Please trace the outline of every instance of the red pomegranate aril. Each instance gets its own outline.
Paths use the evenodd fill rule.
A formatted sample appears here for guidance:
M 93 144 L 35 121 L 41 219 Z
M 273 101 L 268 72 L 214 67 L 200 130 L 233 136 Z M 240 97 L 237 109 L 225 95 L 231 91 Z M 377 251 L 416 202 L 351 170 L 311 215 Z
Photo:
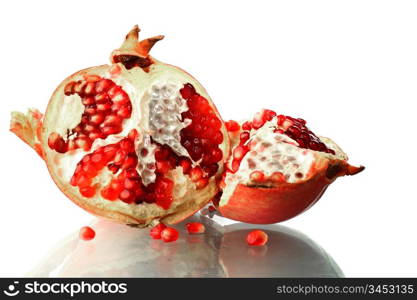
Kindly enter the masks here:
M 248 245 L 253 246 L 261 246 L 265 245 L 268 241 L 268 236 L 264 231 L 260 230 L 253 230 L 247 235 L 246 240 Z
M 168 173 L 171 169 L 171 165 L 166 161 L 157 161 L 156 164 L 156 169 L 159 173 L 164 174 Z
M 99 132 L 93 132 L 88 134 L 88 138 L 91 140 L 95 140 L 96 139 L 101 138 L 104 136 Z
M 248 121 L 247 121 L 243 123 L 242 126 L 242 130 L 250 131 L 252 128 L 252 123 Z
M 91 157 L 91 161 L 96 164 L 98 165 L 105 164 L 104 157 L 104 155 L 100 153 L 94 153 Z
M 263 117 L 263 112 L 258 112 L 255 116 L 252 122 L 252 126 L 254 129 L 258 129 L 260 128 L 264 125 L 266 120 Z
M 299 147 L 303 148 L 307 148 L 307 144 L 304 139 L 299 138 L 297 139 L 296 140 L 299 145 Z
M 80 192 L 84 197 L 91 198 L 94 196 L 95 196 L 96 190 L 94 187 L 87 186 L 89 187 L 83 187 L 79 189 Z
M 98 125 L 102 123 L 104 119 L 105 118 L 103 114 L 99 113 L 95 114 L 91 116 L 90 117 L 90 122 L 96 125 Z
M 78 81 L 74 86 L 74 92 L 80 95 L 81 96 L 83 96 L 85 87 L 86 86 L 86 82 L 84 81 Z
M 135 156 L 132 155 L 128 155 L 130 156 L 127 156 L 122 165 L 122 168 L 125 169 L 131 168 L 136 166 L 138 161 L 135 154 Z
M 228 120 L 230 121 L 225 122 L 226 129 L 230 132 L 234 132 L 239 130 L 240 128 L 240 127 L 239 123 L 233 120 Z
M 240 165 L 240 161 L 235 159 L 232 162 L 231 167 L 231 171 L 235 173 L 236 172 L 238 171 Z
M 121 103 L 125 103 L 126 101 L 126 94 L 124 92 L 121 91 L 117 92 L 113 97 L 112 95 L 112 99 L 114 102 Z
M 82 104 L 85 106 L 87 106 L 95 104 L 95 99 L 92 97 L 86 97 L 82 99 Z
M 121 108 L 117 111 L 117 115 L 121 117 L 122 119 L 127 118 L 129 118 L 131 116 L 131 112 L 132 110 L 130 105 L 127 105 Z
M 138 180 L 133 179 L 129 178 L 126 178 L 124 181 L 124 187 L 127 189 L 132 190 L 136 190 L 140 188 L 140 184 Z
M 56 133 L 51 133 L 48 139 L 48 146 L 56 151 L 60 153 L 65 153 L 67 150 L 67 145 L 63 138 Z
M 158 149 L 155 153 L 155 158 L 157 161 L 161 161 L 167 159 L 169 157 L 170 153 L 171 152 L 167 149 L 165 148 L 162 148 Z
M 119 193 L 113 189 L 107 187 L 107 188 L 102 189 L 101 193 L 102 197 L 108 200 L 113 201 L 117 199 Z
M 161 239 L 161 233 L 167 226 L 161 223 L 160 223 L 154 227 L 150 230 L 150 234 L 151 238 L 156 239 Z
M 165 242 L 172 242 L 176 241 L 179 237 L 179 233 L 178 232 L 175 228 L 169 227 L 167 227 L 161 231 L 161 239 Z
M 121 165 L 124 161 L 127 155 L 127 152 L 123 150 L 121 150 L 121 149 L 117 151 L 115 155 L 114 162 L 116 164 Z
M 236 160 L 241 160 L 245 155 L 248 151 L 248 148 L 244 146 L 239 146 L 235 148 L 233 152 L 233 155 Z
M 134 169 L 128 169 L 124 171 L 124 174 L 126 178 L 135 179 L 139 179 L 139 176 L 136 170 Z
M 204 165 L 203 167 L 203 171 L 206 172 L 208 177 L 210 177 L 214 176 L 217 172 L 219 168 L 219 167 L 217 163 L 215 163 L 208 165 Z
M 309 143 L 309 147 L 310 149 L 318 151 L 320 147 L 319 145 L 320 144 L 314 141 L 310 141 Z
M 188 174 L 191 169 L 191 163 L 189 159 L 188 158 L 184 158 L 179 161 L 179 167 L 180 165 L 183 169 L 183 172 L 184 174 Z
M 109 115 L 105 117 L 103 124 L 103 126 L 119 126 L 121 124 L 122 120 L 123 119 L 116 115 Z
M 280 172 L 274 172 L 270 177 L 271 180 L 275 182 L 286 182 L 286 179 L 284 174 Z
M 114 191 L 120 193 L 122 191 L 123 187 L 123 185 L 121 181 L 117 179 L 113 179 L 110 184 L 109 188 Z
M 334 155 L 337 153 L 335 151 L 331 149 L 327 149 L 327 151 L 326 152 Z
M 277 123 L 279 126 L 283 125 L 286 119 L 287 118 L 283 115 L 278 115 L 277 118 Z
M 202 223 L 198 222 L 191 222 L 186 224 L 186 228 L 189 234 L 200 234 L 205 232 L 205 227 Z
M 92 144 L 90 139 L 87 137 L 79 137 L 75 139 L 75 146 L 76 144 L 77 148 L 80 148 L 86 151 L 89 151 L 91 147 Z
M 295 139 L 299 137 L 301 133 L 300 129 L 294 126 L 292 126 L 288 128 L 287 131 L 292 134 L 293 138 L 295 138 Z
M 70 82 L 65 86 L 64 90 L 64 94 L 67 96 L 68 96 L 74 93 L 74 89 L 75 83 L 73 80 L 72 82 Z
M 276 113 L 274 111 L 270 110 L 265 110 L 264 113 L 264 115 L 267 121 L 271 121 L 276 115 Z
M 96 110 L 101 112 L 105 112 L 111 109 L 112 105 L 111 102 L 107 102 L 105 103 L 98 103 L 96 106 Z
M 190 177 L 193 182 L 197 182 L 198 180 L 202 178 L 203 174 L 203 173 L 200 167 L 193 167 L 195 168 L 191 169 L 190 173 Z
M 195 182 L 197 190 L 198 189 L 202 189 L 208 185 L 208 179 L 206 178 L 202 178 Z
M 86 86 L 84 91 L 86 95 L 90 95 L 95 93 L 95 83 L 93 82 L 88 82 Z
M 261 182 L 265 180 L 265 176 L 263 172 L 259 171 L 255 171 L 250 174 L 250 180 L 257 182 Z
M 115 156 L 118 149 L 118 147 L 114 145 L 108 145 L 103 147 L 103 152 L 107 159 L 110 159 L 114 157 Z
M 109 88 L 113 86 L 113 82 L 111 80 L 107 79 L 102 79 L 96 83 L 96 91 L 97 93 L 101 93 L 106 92 Z
M 91 178 L 86 175 L 81 173 L 81 174 L 76 175 L 76 181 L 75 181 L 77 186 L 81 187 L 85 187 L 90 186 L 92 182 Z
M 113 163 L 112 163 L 107 166 L 110 171 L 114 174 L 117 173 L 120 168 L 121 167 Z
M 85 240 L 83 241 L 88 241 L 93 240 L 96 234 L 94 230 L 90 227 L 89 226 L 85 226 L 81 228 L 79 234 L 80 239 Z
M 129 190 L 125 189 L 119 195 L 119 199 L 128 204 L 133 203 L 135 198 L 135 194 L 133 193 Z
M 247 131 L 243 131 L 242 133 L 241 131 L 240 138 L 240 145 L 244 145 L 249 139 L 250 137 L 250 133 Z
M 98 170 L 95 167 L 95 166 L 89 163 L 82 166 L 82 171 L 89 177 L 94 177 L 98 174 Z
M 184 86 L 180 91 L 182 97 L 187 100 L 191 98 L 196 92 L 194 87 L 190 84 L 188 83 L 184 85 Z
M 115 85 L 113 85 L 107 92 L 110 98 L 112 98 L 116 96 L 120 91 L 121 90 L 119 86 Z

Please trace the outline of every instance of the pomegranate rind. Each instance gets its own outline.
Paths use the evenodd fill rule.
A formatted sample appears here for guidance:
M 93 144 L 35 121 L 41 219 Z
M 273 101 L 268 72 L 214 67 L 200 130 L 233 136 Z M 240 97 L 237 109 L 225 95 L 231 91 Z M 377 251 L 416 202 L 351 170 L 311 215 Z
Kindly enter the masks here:
M 354 167 L 343 161 L 336 160 L 316 166 L 314 174 L 306 180 L 295 183 L 291 183 L 283 182 L 271 187 L 251 186 L 242 184 L 238 184 L 228 200 L 220 202 L 214 203 L 223 216 L 238 221 L 255 224 L 271 224 L 286 221 L 304 212 L 315 204 L 321 197 L 329 185 L 340 176 L 353 175 L 362 171 L 365 167 Z
M 19 112 L 12 112 L 11 116 L 10 131 L 17 135 L 23 141 L 36 151 L 41 158 L 44 159 L 44 155 L 43 150 L 41 143 L 41 138 L 42 122 L 43 114 L 36 109 L 33 108 L 28 110 L 26 114 Z

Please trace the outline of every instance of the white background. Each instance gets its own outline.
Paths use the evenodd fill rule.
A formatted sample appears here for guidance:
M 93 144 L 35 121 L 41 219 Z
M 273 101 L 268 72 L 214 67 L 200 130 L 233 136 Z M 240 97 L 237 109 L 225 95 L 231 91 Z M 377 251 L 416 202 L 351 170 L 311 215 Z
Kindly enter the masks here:
M 205 1 L 77 1 L 0 1 L 1 112 L 0 225 L 1 238 L 0 257 L 0 276 L 22 276 L 64 236 L 89 222 L 92 217 L 71 203 L 54 185 L 44 164 L 33 151 L 8 131 L 10 111 L 36 107 L 43 112 L 54 89 L 66 76 L 86 67 L 107 63 L 110 52 L 119 46 L 128 30 L 137 22 L 142 28 L 142 38 L 163 33 L 167 38 L 156 45 L 151 54 L 158 59 L 181 67 L 196 77 L 207 89 L 225 119 L 248 117 L 263 107 L 306 119 L 316 133 L 334 138 L 349 155 L 352 163 L 365 165 L 367 169 L 361 175 L 340 179 L 330 187 L 320 202 L 306 213 L 283 224 L 304 232 L 325 249 L 335 260 L 347 276 L 417 276 L 416 208 L 416 128 L 415 121 L 417 94 L 417 5 L 415 1 L 303 1 Z

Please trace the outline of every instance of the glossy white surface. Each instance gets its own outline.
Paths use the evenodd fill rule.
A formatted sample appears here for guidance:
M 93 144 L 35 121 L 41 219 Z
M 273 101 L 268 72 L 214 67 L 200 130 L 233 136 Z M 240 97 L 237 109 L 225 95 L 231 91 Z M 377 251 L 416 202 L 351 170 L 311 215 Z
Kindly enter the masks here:
M 416 111 L 417 83 L 417 3 L 413 1 L 358 0 L 346 1 L 227 1 L 198 3 L 194 1 L 116 1 L 73 1 L 65 4 L 60 1 L 16 1 L 0 2 L 1 59 L 0 155 L 1 159 L 0 276 L 22 276 L 34 268 L 60 240 L 91 221 L 92 217 L 71 203 L 54 185 L 42 161 L 23 143 L 7 131 L 10 111 L 36 107 L 43 111 L 55 87 L 67 76 L 80 69 L 109 62 L 108 58 L 112 50 L 120 46 L 127 31 L 136 23 L 140 24 L 142 37 L 163 34 L 167 37 L 151 50 L 156 58 L 182 67 L 196 77 L 207 89 L 224 118 L 246 118 L 263 107 L 306 119 L 315 133 L 333 138 L 350 157 L 352 163 L 365 165 L 367 169 L 356 177 L 338 179 L 312 209 L 283 225 L 302 232 L 331 254 L 346 276 L 417 276 L 417 241 L 415 237 L 417 202 L 415 187 L 417 164 L 415 158 L 417 146 L 415 117 Z
M 261 226 L 270 237 L 266 246 L 247 246 L 246 235 L 256 226 L 245 224 L 232 224 L 219 216 L 212 219 L 199 215 L 187 220 L 202 222 L 206 229 L 205 233 L 191 235 L 186 232 L 184 222 L 175 226 L 181 232 L 178 241 L 168 243 L 158 240 L 154 240 L 149 237 L 149 229 L 132 228 L 106 221 L 95 221 L 90 225 L 96 232 L 96 238 L 91 241 L 83 241 L 78 239 L 78 232 L 74 233 L 61 242 L 30 272 L 25 275 L 40 277 L 201 277 L 342 277 L 343 273 L 329 255 L 317 244 L 301 233 L 281 225 Z

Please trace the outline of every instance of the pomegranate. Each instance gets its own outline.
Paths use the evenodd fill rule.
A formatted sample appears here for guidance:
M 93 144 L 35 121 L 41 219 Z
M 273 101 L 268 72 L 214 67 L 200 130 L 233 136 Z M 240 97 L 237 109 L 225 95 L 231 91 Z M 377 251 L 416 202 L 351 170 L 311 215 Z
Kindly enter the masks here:
M 160 62 L 149 55 L 149 50 L 164 36 L 158 36 L 139 41 L 139 29 L 136 25 L 128 34 L 122 46 L 111 54 L 111 64 L 88 68 L 71 75 L 60 84 L 53 94 L 44 116 L 36 110 L 30 110 L 26 115 L 17 112 L 12 113 L 11 130 L 34 149 L 45 161 L 53 180 L 66 196 L 82 208 L 98 216 L 137 226 L 143 226 L 160 222 L 171 224 L 177 223 L 201 208 L 218 193 L 217 178 L 221 175 L 230 151 L 226 128 L 208 94 L 198 81 L 179 68 Z
M 221 214 L 225 217 L 244 222 L 258 224 L 266 224 L 280 222 L 291 218 L 306 210 L 318 201 L 330 183 L 340 176 L 357 174 L 365 168 L 352 166 L 347 163 L 348 158 L 341 148 L 328 138 L 316 136 L 307 126 L 305 120 L 277 114 L 270 110 L 262 110 L 251 120 L 239 124 L 234 121 L 226 122 L 231 141 L 232 154 L 227 164 L 227 168 L 220 184 L 222 190 L 216 197 L 214 202 Z

